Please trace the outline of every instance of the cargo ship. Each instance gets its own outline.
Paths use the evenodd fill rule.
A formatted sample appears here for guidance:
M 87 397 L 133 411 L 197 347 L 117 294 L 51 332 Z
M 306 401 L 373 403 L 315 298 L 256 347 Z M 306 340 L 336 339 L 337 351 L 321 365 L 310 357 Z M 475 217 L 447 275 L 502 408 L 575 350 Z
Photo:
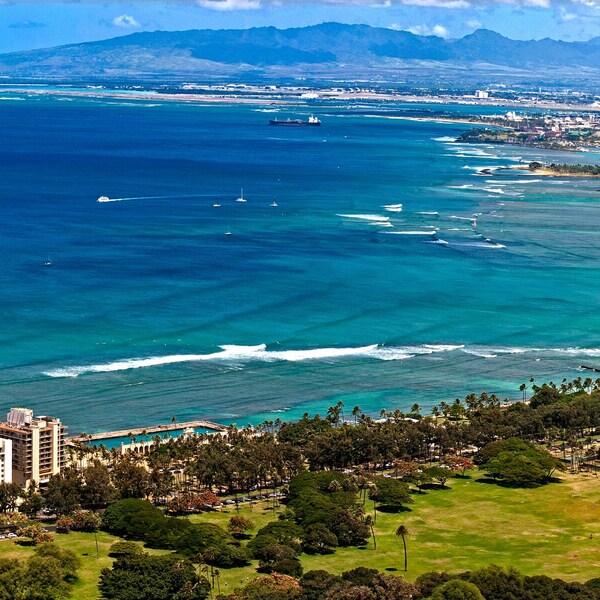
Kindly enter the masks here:
M 310 116 L 308 120 L 296 119 L 279 120 L 277 119 L 268 121 L 270 125 L 289 126 L 321 126 L 321 121 L 315 116 Z

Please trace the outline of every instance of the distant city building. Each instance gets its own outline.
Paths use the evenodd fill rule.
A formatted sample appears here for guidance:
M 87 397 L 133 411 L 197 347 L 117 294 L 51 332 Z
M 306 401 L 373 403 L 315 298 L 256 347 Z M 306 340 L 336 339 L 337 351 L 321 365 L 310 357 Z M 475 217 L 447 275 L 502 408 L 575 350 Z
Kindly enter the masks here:
M 0 437 L 12 442 L 12 481 L 23 487 L 27 487 L 33 479 L 37 483 L 46 483 L 51 475 L 60 473 L 66 462 L 65 439 L 66 428 L 59 419 L 45 416 L 34 417 L 32 409 L 20 408 L 12 408 L 7 416 L 7 421 L 0 424 Z
M 481 90 L 477 90 L 475 93 L 475 97 L 479 99 L 485 99 L 489 98 L 489 92 L 487 91 Z
M 0 439 L 0 483 L 12 483 L 12 441 L 8 439 Z

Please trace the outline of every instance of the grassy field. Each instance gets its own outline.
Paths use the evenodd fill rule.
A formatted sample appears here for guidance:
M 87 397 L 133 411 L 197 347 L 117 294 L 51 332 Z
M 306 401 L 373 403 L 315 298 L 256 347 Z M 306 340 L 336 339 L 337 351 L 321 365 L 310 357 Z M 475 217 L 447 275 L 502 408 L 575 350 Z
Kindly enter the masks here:
M 581 475 L 563 475 L 562 482 L 535 489 L 510 489 L 480 482 L 477 474 L 471 479 L 453 479 L 447 484 L 449 489 L 430 490 L 423 494 L 416 494 L 410 511 L 398 514 L 378 513 L 376 527 L 377 551 L 371 541 L 365 549 L 340 549 L 333 556 L 301 556 L 305 570 L 322 569 L 337 573 L 362 565 L 382 570 L 397 569 L 399 574 L 404 574 L 402 542 L 393 535 L 398 525 L 403 524 L 408 528 L 408 579 L 414 580 L 421 573 L 433 570 L 461 571 L 475 569 L 493 563 L 505 566 L 514 566 L 526 574 L 545 574 L 569 580 L 584 581 L 596 576 L 600 569 L 600 478 Z M 81 578 L 74 593 L 76 600 L 89 600 L 97 598 L 96 586 L 100 569 L 112 563 L 106 554 L 115 537 L 98 532 L 99 558 L 96 558 L 94 535 L 75 533 L 55 536 L 57 544 L 73 549 L 82 559 Z M 220 584 L 222 592 L 230 591 L 256 574 L 255 566 L 221 571 Z M 266 510 L 263 503 L 253 507 L 243 506 L 239 513 L 252 519 L 258 528 L 275 518 L 276 511 Z M 19 546 L 11 541 L 0 541 L 0 557 L 21 558 L 31 553 L 33 549 Z M 224 526 L 235 511 L 211 513 L 192 517 L 194 521 L 210 521 Z M 372 505 L 367 502 L 367 509 L 372 511 Z

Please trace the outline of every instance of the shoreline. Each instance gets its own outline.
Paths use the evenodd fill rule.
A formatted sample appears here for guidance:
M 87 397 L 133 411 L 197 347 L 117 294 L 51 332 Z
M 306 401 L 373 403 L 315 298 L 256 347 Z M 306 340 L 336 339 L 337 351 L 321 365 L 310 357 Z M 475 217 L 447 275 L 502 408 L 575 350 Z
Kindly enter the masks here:
M 261 98 L 255 95 L 263 93 L 263 89 L 249 87 L 245 93 L 234 95 L 223 94 L 208 86 L 203 88 L 207 93 L 168 93 L 150 90 L 125 92 L 105 88 L 101 90 L 92 89 L 88 91 L 64 89 L 38 89 L 27 86 L 34 84 L 2 84 L 0 88 L 0 92 L 11 94 L 19 93 L 32 95 L 67 96 L 99 99 L 104 98 L 114 98 L 119 99 L 211 103 L 282 105 L 292 105 L 311 106 L 296 91 L 295 95 L 284 90 L 274 91 Z M 470 98 L 435 96 L 398 95 L 386 93 L 362 93 L 332 92 L 328 90 L 316 91 L 319 100 L 329 100 L 345 102 L 354 101 L 383 101 L 409 105 L 418 104 L 449 105 L 498 108 L 509 107 L 527 109 L 541 108 L 546 109 L 588 112 L 600 112 L 600 106 L 586 106 L 548 102 L 541 102 L 526 104 L 503 99 L 490 99 L 486 100 Z M 490 124 L 487 120 L 475 121 L 457 118 L 413 117 L 408 116 L 399 118 L 455 123 L 475 123 Z
M 600 178 L 600 174 L 584 173 L 567 173 L 553 170 L 549 168 L 531 169 L 527 166 L 516 166 L 512 167 L 508 167 L 507 170 L 511 170 L 528 171 L 533 176 L 552 177 L 573 178 L 571 177 L 584 178 Z

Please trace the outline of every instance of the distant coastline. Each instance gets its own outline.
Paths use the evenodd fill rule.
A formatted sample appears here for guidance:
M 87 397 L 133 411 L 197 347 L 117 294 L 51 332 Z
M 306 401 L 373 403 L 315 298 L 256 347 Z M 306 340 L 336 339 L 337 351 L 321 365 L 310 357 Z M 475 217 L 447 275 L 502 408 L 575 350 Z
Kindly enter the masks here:
M 559 164 L 542 165 L 538 163 L 532 163 L 527 166 L 515 166 L 509 170 L 516 170 L 527 171 L 536 176 L 555 177 L 562 177 L 595 178 L 600 178 L 600 166 L 594 165 L 575 165 Z
M 87 90 L 55 89 L 43 89 L 31 87 L 27 84 L 3 85 L 0 89 L 4 94 L 26 94 L 40 96 L 62 96 L 99 99 L 106 98 L 135 101 L 146 101 L 151 100 L 165 102 L 208 103 L 241 105 L 245 104 L 260 105 L 305 106 L 313 109 L 319 105 L 314 102 L 314 98 L 306 99 L 297 90 L 293 92 L 283 89 L 265 91 L 263 86 L 245 86 L 244 91 L 238 90 L 234 93 L 226 93 L 222 86 L 198 86 L 202 93 L 165 92 L 150 90 L 129 90 L 125 92 L 115 89 L 94 87 Z M 539 108 L 572 111 L 600 112 L 600 106 L 585 106 L 549 101 L 539 101 L 529 104 L 497 98 L 482 99 L 462 96 L 440 95 L 418 95 L 322 89 L 318 93 L 318 99 L 326 101 L 382 101 L 400 104 L 436 104 L 481 107 Z M 449 118 L 401 116 L 393 116 L 407 120 L 456 123 L 469 123 L 491 125 L 488 120 L 476 118 L 472 115 L 458 116 Z

